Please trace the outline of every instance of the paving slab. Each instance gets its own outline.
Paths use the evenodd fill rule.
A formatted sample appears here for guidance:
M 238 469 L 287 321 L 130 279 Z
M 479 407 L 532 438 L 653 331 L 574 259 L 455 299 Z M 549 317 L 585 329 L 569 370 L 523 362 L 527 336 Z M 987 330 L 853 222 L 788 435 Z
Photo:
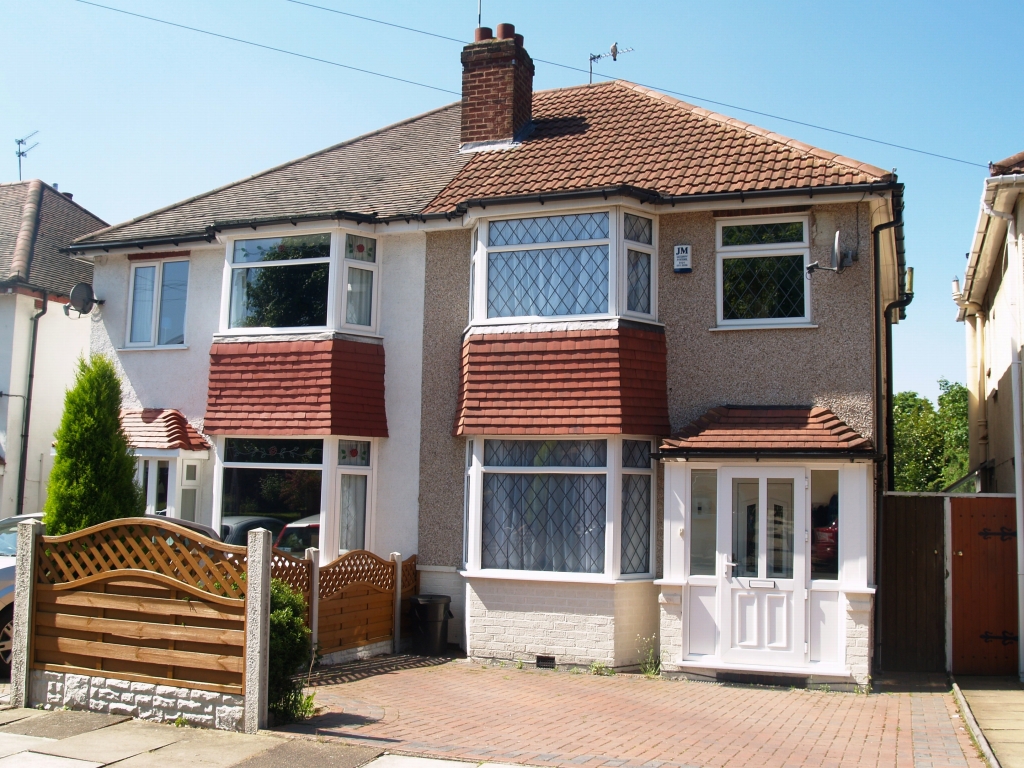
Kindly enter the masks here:
M 321 768 L 326 765 L 335 768 L 356 768 L 365 764 L 382 753 L 378 748 L 348 745 L 335 741 L 325 742 L 299 738 L 287 740 L 258 755 L 249 758 L 237 764 L 234 768 Z M 458 768 L 468 768 L 464 762 Z M 430 763 L 440 761 L 424 761 Z
M 59 711 L 45 712 L 36 717 L 22 719 L 4 727 L 2 732 L 57 739 L 69 738 L 76 735 L 109 727 L 130 720 L 130 717 L 118 716 L 82 711 L 60 710 Z
M 44 746 L 52 742 L 52 740 L 36 737 L 28 736 L 17 734 L 11 734 L 0 732 L 0 757 L 4 757 L 24 751 Z
M 123 760 L 139 754 L 149 752 L 182 740 L 184 736 L 181 729 L 170 725 L 161 725 L 134 720 L 87 732 L 32 748 L 34 752 L 108 764 Z
M 978 724 L 1002 768 L 1024 768 L 1024 687 L 1018 679 L 1011 677 L 988 677 L 958 676 L 956 680 Z
M 141 753 L 117 763 L 115 768 L 231 768 L 251 757 L 267 751 L 281 744 L 284 739 L 263 735 L 249 735 L 230 732 L 187 728 L 181 728 L 181 740 L 149 752 Z
M 23 752 L 0 759 L 0 768 L 101 768 L 101 763 L 92 762 L 29 752 Z
M 7 725 L 11 723 L 31 717 L 40 716 L 47 713 L 41 710 L 25 708 L 13 708 L 0 711 L 0 727 Z
M 467 762 L 431 758 L 427 758 L 404 755 L 388 754 L 377 758 L 368 764 L 366 768 L 468 768 Z M 522 768 L 520 765 L 515 768 Z

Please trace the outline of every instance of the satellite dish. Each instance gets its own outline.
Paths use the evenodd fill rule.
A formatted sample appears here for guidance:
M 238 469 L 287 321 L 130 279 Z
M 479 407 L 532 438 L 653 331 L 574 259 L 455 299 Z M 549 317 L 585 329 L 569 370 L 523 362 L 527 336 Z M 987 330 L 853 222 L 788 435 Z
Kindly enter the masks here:
M 831 251 L 831 256 L 830 260 L 831 268 L 838 272 L 842 271 L 843 267 L 844 267 L 842 254 L 840 250 L 840 231 L 837 229 L 835 233 L 834 242 Z
M 81 315 L 89 314 L 97 302 L 90 283 L 78 283 L 72 289 L 70 293 L 69 306 Z

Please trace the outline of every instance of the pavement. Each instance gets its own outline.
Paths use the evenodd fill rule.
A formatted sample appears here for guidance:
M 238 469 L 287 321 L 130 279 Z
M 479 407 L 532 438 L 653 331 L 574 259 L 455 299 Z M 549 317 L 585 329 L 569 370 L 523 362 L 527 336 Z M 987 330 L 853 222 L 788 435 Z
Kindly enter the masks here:
M 314 673 L 317 704 L 326 709 L 316 718 L 281 730 L 311 738 L 377 747 L 385 751 L 483 763 L 598 768 L 680 768 L 688 766 L 914 766 L 921 768 L 983 768 L 984 764 L 966 729 L 947 685 L 926 685 L 920 690 L 893 690 L 877 695 L 650 679 L 635 675 L 604 676 L 409 657 L 380 657 Z
M 1002 768 L 1024 768 L 1024 686 L 1016 677 L 979 677 L 957 676 L 956 681 L 986 739 Z

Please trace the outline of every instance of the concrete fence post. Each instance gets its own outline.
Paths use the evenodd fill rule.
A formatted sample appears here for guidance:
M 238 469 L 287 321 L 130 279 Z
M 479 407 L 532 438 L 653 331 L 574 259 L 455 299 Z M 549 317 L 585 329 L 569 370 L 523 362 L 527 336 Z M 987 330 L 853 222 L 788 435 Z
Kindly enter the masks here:
M 395 587 L 394 610 L 393 633 L 393 652 L 396 656 L 401 653 L 401 621 L 402 599 L 402 555 L 398 552 L 392 552 L 389 557 L 395 564 Z
M 245 702 L 244 729 L 246 733 L 254 733 L 268 726 L 269 628 L 270 602 L 270 572 L 272 552 L 270 531 L 259 528 L 248 533 L 246 612 L 245 682 Z
M 32 617 L 33 613 L 37 537 L 42 533 L 42 523 L 36 519 L 18 523 L 13 628 L 13 643 L 11 663 L 11 704 L 15 707 L 31 707 L 30 694 Z
M 320 553 L 318 548 L 306 548 L 305 553 L 305 559 L 311 563 L 310 593 L 310 603 L 309 607 L 310 618 L 311 644 L 315 653 L 318 643 L 319 585 L 319 561 Z

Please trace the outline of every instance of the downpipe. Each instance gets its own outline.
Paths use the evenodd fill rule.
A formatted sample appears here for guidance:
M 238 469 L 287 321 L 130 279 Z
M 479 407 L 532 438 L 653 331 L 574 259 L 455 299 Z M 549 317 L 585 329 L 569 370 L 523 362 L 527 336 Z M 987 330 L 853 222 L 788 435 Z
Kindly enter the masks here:
M 40 318 L 48 312 L 48 293 L 44 290 L 42 294 L 42 307 L 31 319 L 31 334 L 28 379 L 23 416 L 23 422 L 21 438 L 21 451 L 19 459 L 18 488 L 16 514 L 23 514 L 27 468 L 29 435 L 33 389 L 35 374 L 34 368 L 35 364 L 39 322 Z

